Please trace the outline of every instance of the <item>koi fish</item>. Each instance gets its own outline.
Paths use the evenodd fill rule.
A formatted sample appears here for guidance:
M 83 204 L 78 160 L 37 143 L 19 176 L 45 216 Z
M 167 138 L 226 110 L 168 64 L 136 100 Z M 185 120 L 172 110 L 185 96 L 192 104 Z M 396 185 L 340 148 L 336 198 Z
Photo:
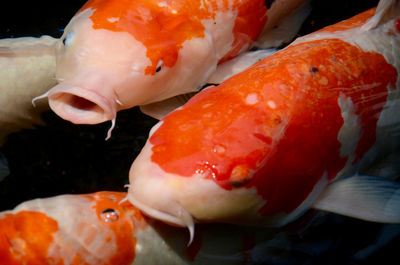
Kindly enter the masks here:
M 31 128 L 33 125 L 44 124 L 39 115 L 49 108 L 47 103 L 40 103 L 37 108 L 33 108 L 31 102 L 32 97 L 40 93 L 47 91 L 57 83 L 54 78 L 55 68 L 55 55 L 54 45 L 57 40 L 49 36 L 44 36 L 40 38 L 33 38 L 29 37 L 10 39 L 1 39 L 0 42 L 0 140 L 0 147 L 4 142 L 6 135 L 24 128 Z M 9 173 L 8 163 L 6 158 L 0 153 L 0 181 L 6 177 Z
M 28 201 L 21 204 L 11 211 L 0 212 L 0 259 L 3 265 L 12 265 L 27 264 L 31 265 L 62 264 L 84 264 L 88 265 L 101 264 L 123 265 L 158 264 L 166 265 L 171 264 L 177 265 L 188 264 L 247 264 L 256 259 L 260 261 L 259 255 L 250 253 L 251 247 L 256 247 L 262 253 L 262 242 L 274 235 L 271 231 L 224 225 L 223 229 L 218 226 L 208 226 L 200 232 L 192 245 L 187 247 L 187 235 L 179 228 L 174 227 L 152 220 L 146 219 L 141 212 L 125 200 L 126 193 L 120 192 L 103 192 L 80 195 L 65 195 Z
M 228 1 L 213 0 L 209 1 L 198 0 L 164 1 L 142 0 L 116 0 L 110 1 L 90 0 L 80 9 L 67 26 L 56 48 L 57 65 L 56 78 L 60 83 L 43 95 L 35 98 L 48 97 L 50 107 L 58 115 L 64 119 L 77 124 L 94 124 L 111 120 L 113 129 L 117 111 L 166 99 L 177 95 L 196 91 L 204 85 L 219 63 L 223 62 L 252 47 L 260 35 L 264 33 L 262 41 L 257 44 L 261 47 L 270 40 L 266 34 L 277 29 L 285 18 L 295 12 L 294 18 L 285 20 L 285 24 L 290 20 L 293 30 L 282 37 L 280 42 L 292 38 L 309 12 L 308 5 L 303 8 L 304 0 L 288 0 L 266 1 L 262 0 Z
M 48 90 L 58 82 L 54 79 L 55 67 L 54 46 L 56 39 L 49 36 L 44 36 L 40 38 L 27 37 L 11 39 L 0 39 L 0 129 L 0 145 L 4 141 L 4 137 L 10 133 L 22 128 L 26 128 L 34 124 L 42 124 L 39 115 L 43 110 L 48 109 L 47 104 L 40 103 L 35 110 L 31 103 L 32 97 Z
M 186 104 L 171 113 L 154 126 L 144 147 L 130 169 L 129 201 L 149 216 L 180 226 L 187 226 L 192 234 L 195 221 L 281 226 L 295 219 L 311 207 L 317 208 L 371 221 L 400 223 L 399 183 L 384 179 L 357 175 L 386 153 L 399 146 L 400 80 L 400 1 L 381 0 L 376 10 L 368 10 L 354 17 L 298 39 L 294 43 L 257 63 L 245 71 L 232 77 L 216 87 L 210 87 L 192 97 Z

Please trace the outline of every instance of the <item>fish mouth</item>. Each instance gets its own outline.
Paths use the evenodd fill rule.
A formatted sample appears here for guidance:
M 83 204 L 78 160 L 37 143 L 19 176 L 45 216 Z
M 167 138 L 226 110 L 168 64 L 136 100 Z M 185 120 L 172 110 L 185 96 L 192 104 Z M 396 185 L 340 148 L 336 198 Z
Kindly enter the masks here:
M 115 119 L 116 115 L 116 100 L 109 99 L 91 90 L 85 89 L 81 87 L 60 83 L 51 89 L 48 93 L 49 104 L 51 109 L 60 117 L 75 124 L 96 124 Z
M 194 234 L 194 220 L 191 214 L 187 211 L 181 206 L 177 202 L 169 203 L 168 212 L 161 210 L 155 208 L 144 203 L 143 203 L 134 196 L 134 192 L 128 192 L 127 199 L 136 207 L 140 210 L 146 215 L 166 223 L 170 225 L 181 227 L 185 227 L 189 230 L 189 234 L 190 238 L 188 244 L 189 246 L 193 240 Z

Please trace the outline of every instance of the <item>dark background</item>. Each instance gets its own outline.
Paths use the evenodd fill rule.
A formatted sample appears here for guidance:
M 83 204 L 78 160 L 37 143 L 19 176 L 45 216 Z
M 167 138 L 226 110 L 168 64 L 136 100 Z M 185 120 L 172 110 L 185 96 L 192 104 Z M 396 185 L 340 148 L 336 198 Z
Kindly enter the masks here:
M 10 209 L 19 203 L 30 199 L 68 193 L 85 193 L 103 190 L 125 190 L 123 185 L 128 183 L 128 171 L 132 162 L 144 144 L 150 129 L 156 121 L 140 113 L 139 109 L 136 108 L 118 113 L 116 127 L 110 140 L 104 141 L 110 122 L 92 126 L 74 125 L 59 118 L 50 111 L 42 115 L 47 125 L 11 134 L 0 150 L 8 158 L 11 174 L 0 183 L 0 210 Z M 398 251 L 400 244 L 400 226 L 370 223 L 335 215 L 311 211 L 302 218 L 286 228 L 288 235 L 281 243 L 268 249 L 268 264 L 398 264 Z M 60 37 L 63 29 L 74 14 L 86 1 L 69 0 L 71 1 L 53 1 L 52 6 L 46 1 L 19 1 L 9 2 L 7 8 L 0 9 L 0 38 L 11 37 L 50 35 L 54 37 Z M 303 35 L 351 16 L 376 5 L 377 1 L 314 0 L 313 11 L 298 34 Z

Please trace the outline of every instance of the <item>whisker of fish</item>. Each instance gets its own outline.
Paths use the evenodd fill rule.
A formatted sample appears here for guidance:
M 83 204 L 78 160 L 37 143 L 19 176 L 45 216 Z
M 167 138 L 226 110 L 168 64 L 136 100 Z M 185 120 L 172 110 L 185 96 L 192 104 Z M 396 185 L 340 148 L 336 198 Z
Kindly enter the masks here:
M 49 91 L 48 91 L 43 94 L 33 98 L 32 101 L 31 100 L 33 106 L 36 107 L 35 101 L 40 100 L 38 99 L 46 98 L 48 95 Z
M 116 117 L 112 119 L 111 122 L 111 126 L 107 132 L 107 135 L 105 139 L 106 141 L 111 138 L 111 136 L 112 132 L 115 127 L 116 121 Z

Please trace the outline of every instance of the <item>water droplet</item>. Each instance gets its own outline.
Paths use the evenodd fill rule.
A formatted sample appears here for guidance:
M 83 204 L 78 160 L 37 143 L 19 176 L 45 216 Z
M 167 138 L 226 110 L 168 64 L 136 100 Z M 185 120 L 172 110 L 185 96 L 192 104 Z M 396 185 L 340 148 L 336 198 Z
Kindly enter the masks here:
M 267 104 L 271 109 L 275 109 L 276 107 L 276 103 L 273 101 L 272 100 L 268 100 L 267 103 Z
M 219 154 L 224 154 L 226 151 L 226 147 L 220 144 L 219 144 L 215 146 L 214 145 L 213 152 Z
M 100 216 L 104 222 L 109 223 L 116 222 L 119 218 L 119 213 L 115 210 L 111 208 L 106 208 L 108 209 L 103 210 Z

